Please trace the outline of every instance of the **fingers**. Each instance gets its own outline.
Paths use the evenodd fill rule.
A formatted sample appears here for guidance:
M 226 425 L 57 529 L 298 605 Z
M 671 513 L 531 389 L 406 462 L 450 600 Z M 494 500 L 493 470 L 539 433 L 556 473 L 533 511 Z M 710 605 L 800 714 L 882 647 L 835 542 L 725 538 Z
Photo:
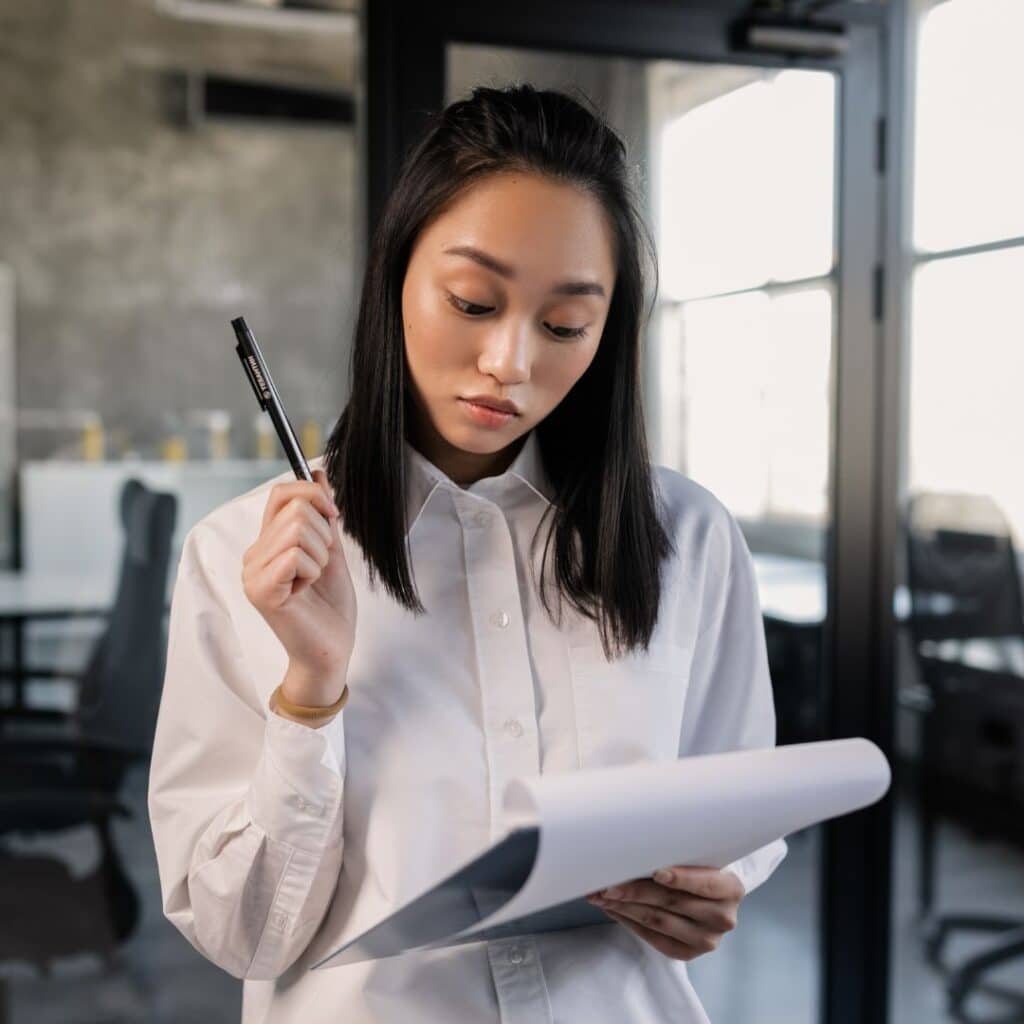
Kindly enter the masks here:
M 283 551 L 294 546 L 300 547 L 323 567 L 329 561 L 329 551 L 336 539 L 331 525 L 305 500 L 297 500 L 283 508 L 280 514 L 261 534 L 257 541 L 243 557 L 243 564 L 249 565 L 251 571 L 260 571 Z
M 323 469 L 315 469 L 313 473 L 315 482 L 298 481 L 274 485 L 265 507 L 260 533 L 253 545 L 243 553 L 244 575 L 262 570 L 284 550 L 292 546 L 300 547 L 323 567 L 329 559 L 327 551 L 336 541 L 335 523 L 338 514 L 330 494 L 330 487 Z
M 335 523 L 338 513 L 330 496 L 330 487 L 323 469 L 313 470 L 314 481 L 297 481 L 278 484 L 273 487 L 264 510 L 262 527 L 258 538 L 243 554 L 243 583 L 247 596 L 257 606 L 278 607 L 292 594 L 300 591 L 317 579 L 330 562 L 331 549 L 337 542 Z
M 622 891 L 615 894 L 629 897 L 637 885 L 643 884 L 651 891 L 648 884 L 653 880 L 655 886 L 688 893 L 703 899 L 714 900 L 739 899 L 745 896 L 745 889 L 742 882 L 736 874 L 729 870 L 705 867 L 673 866 L 657 871 L 653 878 L 641 877 L 624 882 L 615 887 Z M 663 872 L 668 876 L 663 879 L 658 877 Z
M 318 579 L 322 571 L 321 566 L 300 548 L 292 547 L 282 552 L 269 564 L 261 575 L 261 582 L 259 586 L 262 590 L 267 604 L 271 607 L 279 607 L 293 592 L 297 592 Z
M 743 897 L 742 883 L 734 874 L 713 869 L 671 868 L 672 878 L 665 884 L 648 878 L 639 878 L 617 885 L 618 897 L 610 899 L 605 905 L 615 908 L 623 901 L 649 905 L 688 918 L 716 931 L 725 932 L 736 928 L 739 903 Z M 692 889 L 723 894 L 718 898 L 707 898 L 693 893 Z M 683 885 L 692 886 L 684 890 Z
M 330 487 L 323 469 L 316 469 L 314 473 L 314 482 L 299 480 L 275 484 L 271 489 L 264 511 L 261 526 L 261 530 L 276 517 L 283 507 L 292 500 L 299 499 L 311 503 L 324 517 L 331 518 L 335 516 L 333 497 L 329 495 Z
M 673 891 L 657 883 L 647 880 L 638 880 L 621 887 L 626 895 L 617 899 L 610 899 L 599 906 L 615 908 L 626 902 L 667 911 L 694 921 L 702 925 L 722 931 L 732 930 L 736 923 L 736 914 L 732 903 L 711 901 L 682 892 Z
M 680 938 L 675 934 L 668 934 L 619 911 L 605 909 L 609 916 L 633 932 L 659 952 L 674 959 L 689 961 L 717 948 L 719 941 L 717 937 L 704 934 L 702 938 L 692 943 Z M 680 927 L 677 921 L 674 926 L 678 932 Z
M 666 880 L 658 883 L 674 889 L 678 889 L 709 900 L 730 899 L 742 898 L 744 894 L 743 884 L 735 873 L 711 867 L 677 865 L 666 869 L 672 876 Z

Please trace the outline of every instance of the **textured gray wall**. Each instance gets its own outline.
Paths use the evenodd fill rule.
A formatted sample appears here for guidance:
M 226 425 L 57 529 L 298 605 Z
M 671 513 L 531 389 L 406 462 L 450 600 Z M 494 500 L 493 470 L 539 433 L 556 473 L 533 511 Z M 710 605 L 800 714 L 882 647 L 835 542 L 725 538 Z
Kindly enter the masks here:
M 338 415 L 346 398 L 349 343 L 363 255 L 356 132 L 351 128 L 207 123 L 196 129 L 178 127 L 167 115 L 160 68 L 187 67 L 350 90 L 356 87 L 356 40 L 350 37 L 184 23 L 158 14 L 149 0 L 0 0 L 0 261 L 13 267 L 16 292 L 16 402 L 21 408 L 98 409 L 118 441 L 146 451 L 159 444 L 166 414 L 193 408 L 225 408 L 232 412 L 235 450 L 248 455 L 256 405 L 233 349 L 229 319 L 242 313 L 257 334 L 294 422 L 312 416 L 324 424 Z M 32 429 L 18 435 L 22 459 L 50 455 L 60 435 Z

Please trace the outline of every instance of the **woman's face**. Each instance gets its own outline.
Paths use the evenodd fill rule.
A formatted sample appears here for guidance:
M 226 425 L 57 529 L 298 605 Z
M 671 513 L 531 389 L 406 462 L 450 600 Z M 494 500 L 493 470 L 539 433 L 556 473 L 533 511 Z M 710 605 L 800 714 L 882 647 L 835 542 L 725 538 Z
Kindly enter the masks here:
M 413 414 L 409 442 L 462 487 L 504 471 L 517 455 L 527 434 L 557 406 L 594 359 L 605 323 L 616 275 L 613 232 L 599 201 L 577 188 L 529 173 L 501 172 L 476 182 L 423 228 L 414 243 L 403 284 L 402 301 L 406 357 Z M 486 423 L 465 400 L 469 395 L 509 400 L 517 406 L 517 415 Z

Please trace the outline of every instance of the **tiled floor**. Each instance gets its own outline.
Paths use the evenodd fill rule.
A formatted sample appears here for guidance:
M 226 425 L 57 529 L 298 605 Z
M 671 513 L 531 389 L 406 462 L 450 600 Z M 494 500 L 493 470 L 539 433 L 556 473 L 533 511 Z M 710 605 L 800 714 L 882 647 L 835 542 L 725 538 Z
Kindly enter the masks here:
M 240 1018 L 241 983 L 204 960 L 163 916 L 146 811 L 146 777 L 141 769 L 131 776 L 127 795 L 136 817 L 115 823 L 116 837 L 131 875 L 143 895 L 144 905 L 140 928 L 109 969 L 89 955 L 62 961 L 47 980 L 20 964 L 0 964 L 0 975 L 8 986 L 8 1024 L 237 1024 Z M 745 901 L 738 929 L 726 937 L 719 950 L 690 964 L 693 979 L 714 1024 L 816 1024 L 816 831 L 790 837 L 790 852 L 772 879 Z M 942 906 L 1024 913 L 1024 854 L 1001 844 L 977 842 L 952 826 L 944 826 L 941 839 L 939 897 Z M 897 822 L 896 871 L 897 914 L 893 942 L 894 959 L 892 1024 L 920 1024 L 944 1020 L 942 992 L 931 971 L 922 964 L 912 918 L 915 867 L 912 842 L 912 821 L 907 807 L 901 804 Z M 84 872 L 97 862 L 98 850 L 89 828 L 63 833 L 58 851 L 74 872 Z M 997 976 L 1024 989 L 1024 958 Z M 53 838 L 18 842 L 19 850 L 55 850 Z
M 135 936 L 120 950 L 111 968 L 92 955 L 61 961 L 48 981 L 21 965 L 0 965 L 0 974 L 8 982 L 8 1024 L 238 1024 L 241 1013 L 241 982 L 204 960 L 162 914 L 156 862 L 150 834 L 146 800 L 147 777 L 143 768 L 132 772 L 127 785 L 127 802 L 135 815 L 131 821 L 115 820 L 115 837 L 127 870 L 143 898 L 142 916 Z M 92 830 L 86 826 L 62 834 L 58 854 L 72 865 L 73 873 L 84 873 L 97 863 L 100 852 Z M 54 838 L 19 842 L 19 849 L 37 851 L 55 849 Z

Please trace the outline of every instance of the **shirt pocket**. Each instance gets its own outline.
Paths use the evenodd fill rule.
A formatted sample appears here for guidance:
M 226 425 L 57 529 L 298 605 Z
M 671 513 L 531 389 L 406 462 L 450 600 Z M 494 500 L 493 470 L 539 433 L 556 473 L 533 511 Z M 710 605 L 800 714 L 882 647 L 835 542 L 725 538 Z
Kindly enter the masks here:
M 573 698 L 575 704 L 580 767 L 585 768 L 677 758 L 680 728 L 692 657 L 692 647 L 668 641 L 651 642 L 647 652 L 632 652 L 617 660 L 607 661 L 599 643 L 570 645 L 568 650 Z

